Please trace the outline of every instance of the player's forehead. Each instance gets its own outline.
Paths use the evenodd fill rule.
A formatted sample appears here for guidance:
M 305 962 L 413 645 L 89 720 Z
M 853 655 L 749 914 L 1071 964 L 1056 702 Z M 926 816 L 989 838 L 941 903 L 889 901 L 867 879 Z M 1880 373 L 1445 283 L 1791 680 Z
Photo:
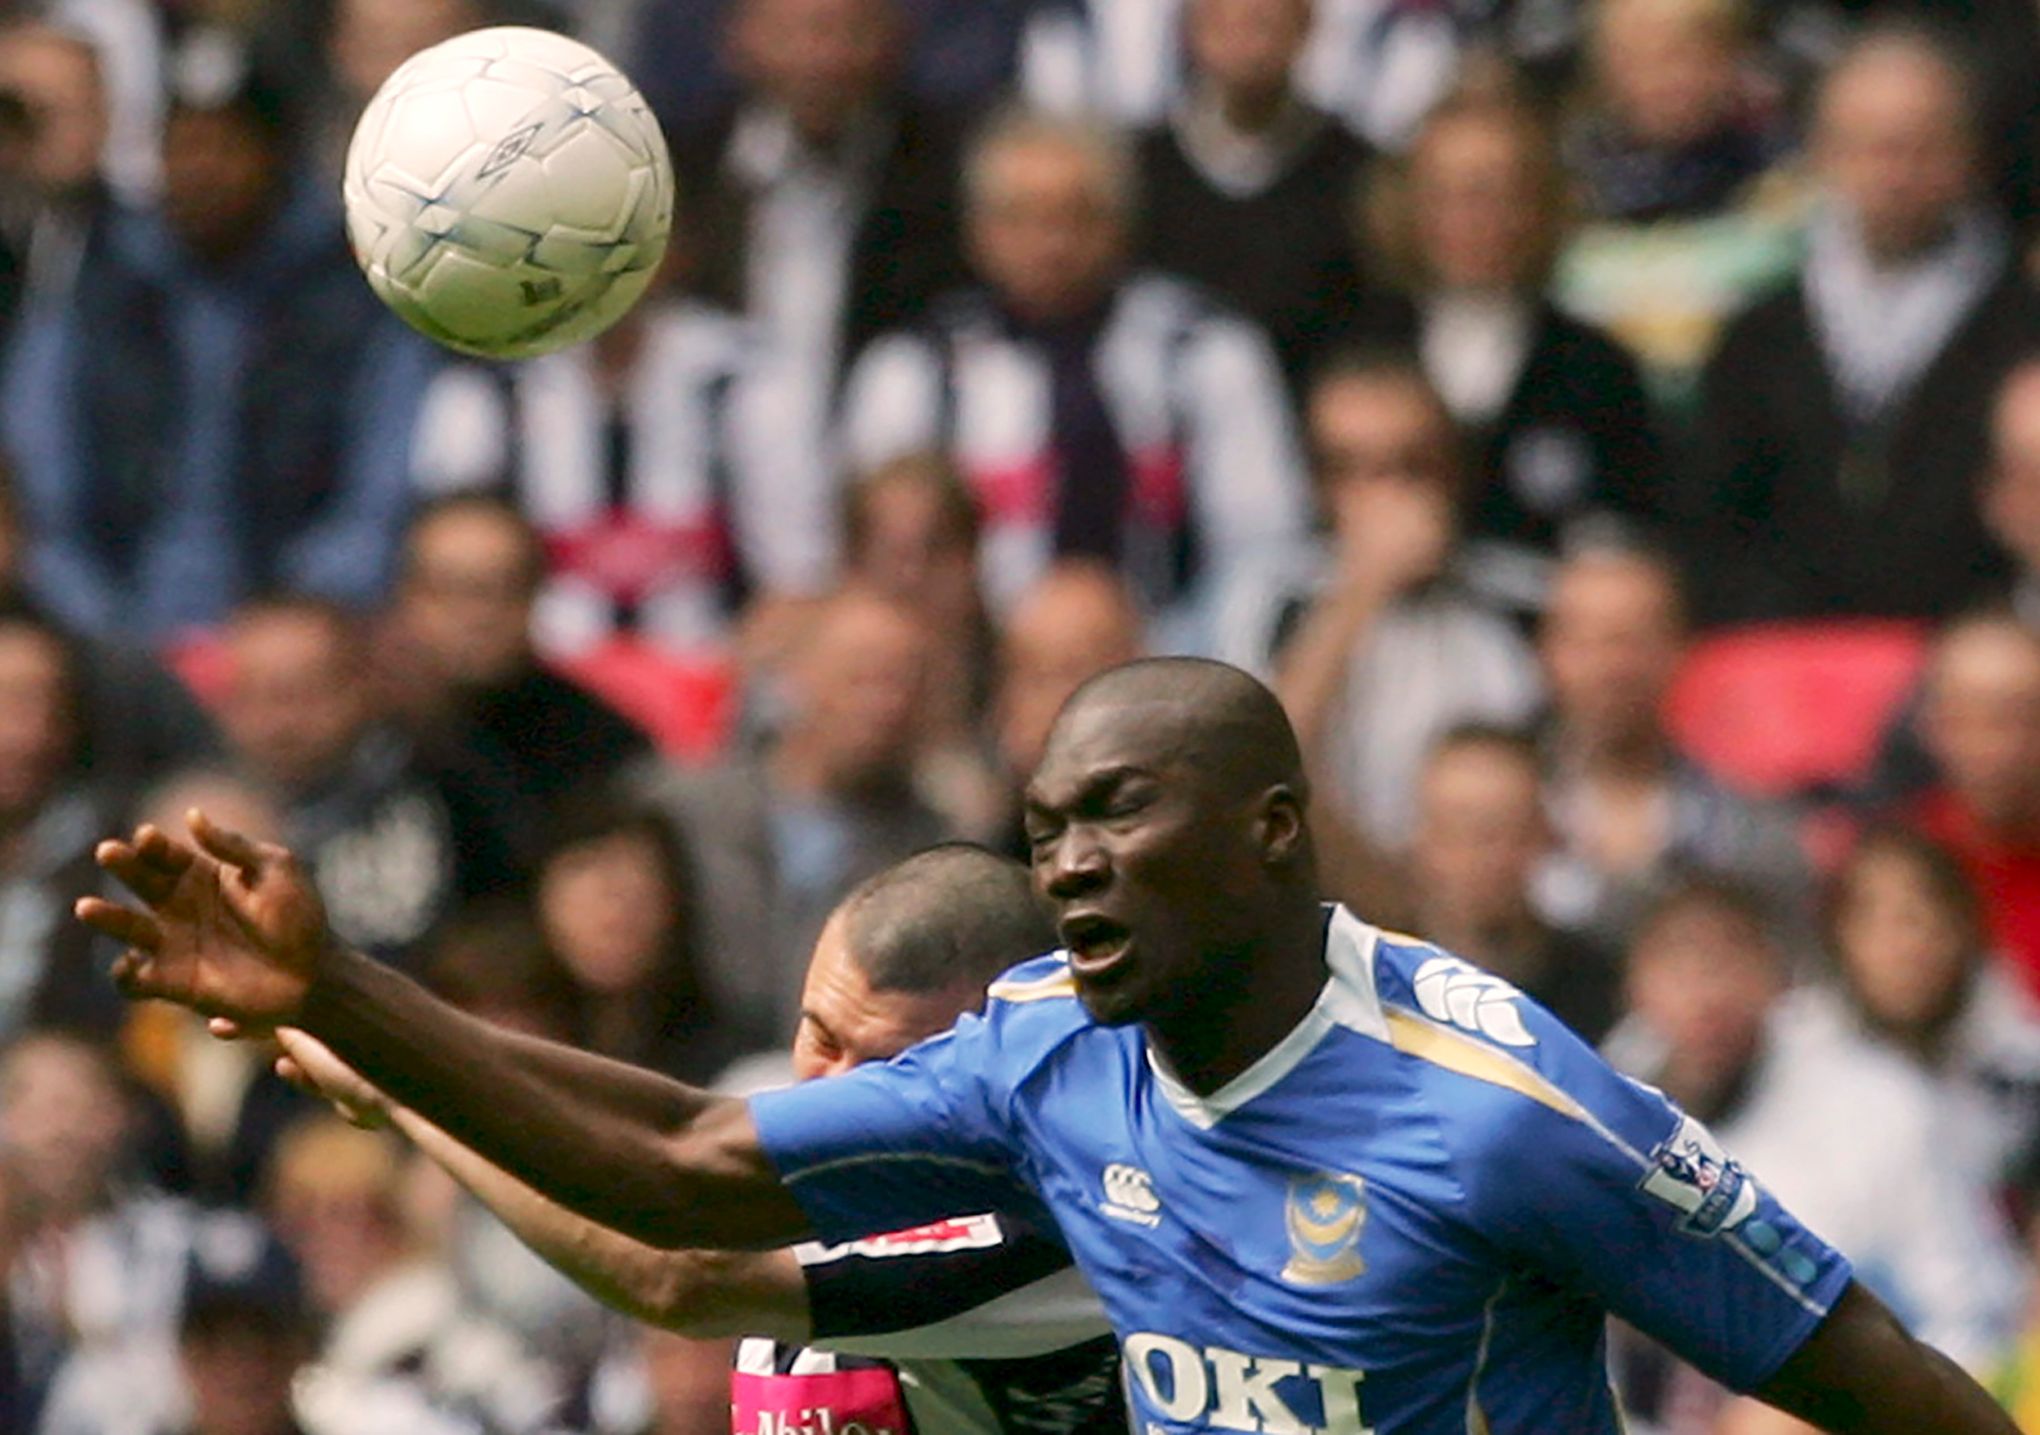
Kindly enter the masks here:
M 1182 781 L 1194 770 L 1197 745 L 1183 727 L 1178 710 L 1167 704 L 1132 702 L 1102 702 L 1067 711 L 1059 718 L 1026 793 L 1030 805 L 1052 808 L 1067 806 L 1098 786 L 1137 777 L 1160 781 Z

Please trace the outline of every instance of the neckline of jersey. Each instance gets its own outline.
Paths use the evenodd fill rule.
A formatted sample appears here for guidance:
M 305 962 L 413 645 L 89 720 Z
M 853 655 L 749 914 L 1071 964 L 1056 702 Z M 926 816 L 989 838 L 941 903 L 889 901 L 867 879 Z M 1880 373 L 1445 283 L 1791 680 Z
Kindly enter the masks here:
M 1143 1038 L 1146 1062 L 1167 1104 L 1192 1125 L 1207 1130 L 1269 1089 L 1298 1066 L 1333 1029 L 1345 1028 L 1387 1043 L 1391 1036 L 1374 983 L 1374 959 L 1380 931 L 1362 922 L 1342 905 L 1328 903 L 1325 943 L 1326 981 L 1312 1007 L 1289 1033 L 1235 1078 L 1209 1095 L 1200 1095 L 1182 1082 Z

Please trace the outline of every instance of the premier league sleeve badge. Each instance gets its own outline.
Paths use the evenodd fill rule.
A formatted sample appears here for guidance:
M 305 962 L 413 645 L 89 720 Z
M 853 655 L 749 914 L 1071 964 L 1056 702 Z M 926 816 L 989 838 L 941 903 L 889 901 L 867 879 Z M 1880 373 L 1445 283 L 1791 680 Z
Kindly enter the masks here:
M 1357 1174 L 1321 1172 L 1292 1178 L 1287 1189 L 1285 1221 L 1292 1254 L 1279 1273 L 1282 1279 L 1296 1286 L 1323 1286 L 1339 1284 L 1357 1277 L 1366 1269 L 1357 1247 L 1366 1218 L 1365 1183 Z

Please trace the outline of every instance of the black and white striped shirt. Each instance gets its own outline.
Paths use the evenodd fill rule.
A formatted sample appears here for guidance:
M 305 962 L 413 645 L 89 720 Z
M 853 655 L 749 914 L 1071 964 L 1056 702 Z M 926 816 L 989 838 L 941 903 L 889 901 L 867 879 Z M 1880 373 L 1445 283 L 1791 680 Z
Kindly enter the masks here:
M 719 645 L 736 606 L 753 590 L 809 592 L 824 584 L 834 561 L 837 528 L 830 462 L 816 421 L 782 363 L 742 321 L 697 303 L 681 302 L 647 314 L 641 350 L 614 405 L 604 395 L 586 345 L 509 366 L 453 365 L 441 372 L 427 395 L 414 448 L 414 473 L 425 493 L 493 488 L 510 494 L 538 528 L 548 548 L 550 575 L 537 607 L 537 642 L 551 655 L 579 652 L 623 626 L 670 650 L 685 653 Z

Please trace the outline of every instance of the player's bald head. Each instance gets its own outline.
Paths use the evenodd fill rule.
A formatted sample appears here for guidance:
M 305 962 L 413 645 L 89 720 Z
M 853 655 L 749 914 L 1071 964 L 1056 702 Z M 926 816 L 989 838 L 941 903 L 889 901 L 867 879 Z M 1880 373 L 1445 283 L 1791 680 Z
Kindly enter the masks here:
M 1307 793 L 1303 762 L 1296 735 L 1278 699 L 1265 685 L 1235 666 L 1204 659 L 1173 657 L 1137 660 L 1106 671 L 1079 687 L 1062 709 L 1050 734 L 1044 767 L 1073 746 L 1094 744 L 1106 734 L 1132 758 L 1145 766 L 1171 760 L 1194 765 L 1233 792 L 1287 786 L 1301 802 Z

